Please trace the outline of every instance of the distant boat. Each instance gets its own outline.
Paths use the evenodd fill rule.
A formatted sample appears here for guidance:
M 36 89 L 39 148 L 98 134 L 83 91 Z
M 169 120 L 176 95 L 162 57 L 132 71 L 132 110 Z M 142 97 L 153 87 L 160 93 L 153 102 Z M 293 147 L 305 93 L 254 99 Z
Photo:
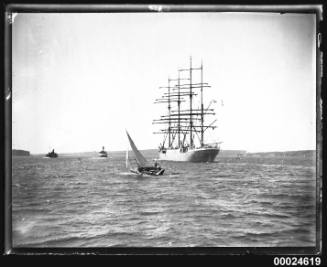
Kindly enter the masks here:
M 129 142 L 134 154 L 135 155 L 137 168 L 133 169 L 130 168 L 130 164 L 128 154 L 128 149 L 126 152 L 126 168 L 130 169 L 131 172 L 140 175 L 146 174 L 147 175 L 152 175 L 156 176 L 163 175 L 163 174 L 165 170 L 159 166 L 157 162 L 154 163 L 154 166 L 150 166 L 148 162 L 140 152 L 135 145 L 133 141 L 129 135 L 127 131 L 126 131 Z
M 58 154 L 54 152 L 54 148 L 52 151 L 46 154 L 46 157 L 53 158 L 57 158 L 58 156 Z
M 105 150 L 104 146 L 103 146 L 101 151 L 99 152 L 99 156 L 102 157 L 108 157 L 108 154 Z

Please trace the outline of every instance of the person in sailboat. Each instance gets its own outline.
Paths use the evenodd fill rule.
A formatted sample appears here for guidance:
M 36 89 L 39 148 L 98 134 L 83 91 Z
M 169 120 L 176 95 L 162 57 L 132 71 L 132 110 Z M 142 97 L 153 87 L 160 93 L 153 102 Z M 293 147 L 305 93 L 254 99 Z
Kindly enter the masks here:
M 154 160 L 154 167 L 156 168 L 160 167 L 158 162 L 156 161 L 158 160 Z
M 147 167 L 142 167 L 140 166 L 136 169 L 140 172 L 149 171 L 160 171 L 162 169 L 157 161 L 155 159 L 154 164 L 154 165 L 152 168 L 151 166 Z

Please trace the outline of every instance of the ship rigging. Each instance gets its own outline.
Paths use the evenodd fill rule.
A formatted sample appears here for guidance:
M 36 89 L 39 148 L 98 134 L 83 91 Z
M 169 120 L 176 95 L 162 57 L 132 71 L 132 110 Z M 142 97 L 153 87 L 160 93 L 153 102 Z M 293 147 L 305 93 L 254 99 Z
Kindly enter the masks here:
M 152 124 L 163 124 L 167 126 L 154 134 L 164 134 L 163 142 L 159 145 L 159 159 L 163 160 L 184 161 L 204 162 L 209 161 L 213 161 L 219 152 L 219 143 L 206 144 L 204 138 L 205 132 L 209 129 L 214 129 L 218 126 L 214 126 L 215 120 L 207 125 L 205 122 L 205 117 L 211 115 L 215 115 L 214 109 L 210 107 L 213 102 L 212 100 L 206 108 L 204 107 L 203 90 L 212 87 L 207 83 L 203 82 L 203 65 L 201 61 L 201 67 L 193 67 L 192 62 L 192 57 L 190 57 L 190 64 L 189 68 L 178 69 L 177 78 L 172 79 L 168 77 L 168 86 L 158 88 L 167 90 L 161 97 L 155 100 L 155 104 L 167 104 L 167 115 L 163 115 L 158 119 L 154 120 Z M 200 97 L 200 107 L 194 107 L 195 101 L 198 94 Z M 194 72 L 200 72 L 200 80 L 196 82 Z M 195 135 L 198 137 L 199 145 L 195 146 Z

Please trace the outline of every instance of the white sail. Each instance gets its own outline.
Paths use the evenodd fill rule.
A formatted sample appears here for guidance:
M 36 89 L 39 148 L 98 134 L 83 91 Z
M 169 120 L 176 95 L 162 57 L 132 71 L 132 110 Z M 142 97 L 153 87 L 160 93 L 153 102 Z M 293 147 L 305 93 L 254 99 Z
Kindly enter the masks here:
M 134 143 L 130 136 L 129 135 L 127 131 L 126 131 L 131 147 L 135 155 L 137 163 L 139 166 L 140 167 L 144 167 L 148 165 L 148 162 L 147 161 L 137 148 Z

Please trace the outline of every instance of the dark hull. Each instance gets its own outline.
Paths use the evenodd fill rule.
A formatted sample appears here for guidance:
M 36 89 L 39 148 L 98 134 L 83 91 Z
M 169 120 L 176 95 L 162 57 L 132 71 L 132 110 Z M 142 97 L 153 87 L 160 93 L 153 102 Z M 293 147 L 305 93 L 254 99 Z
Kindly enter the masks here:
M 146 168 L 142 168 L 137 170 L 132 170 L 130 171 L 139 175 L 147 175 L 156 176 L 163 175 L 163 174 L 165 170 L 166 169 L 151 167 L 144 167 Z
M 52 154 L 48 153 L 50 154 L 46 154 L 46 157 L 53 158 L 57 158 L 58 156 L 56 153 Z
M 99 157 L 106 157 L 104 158 L 108 157 L 108 153 L 105 151 L 103 150 L 99 152 Z

